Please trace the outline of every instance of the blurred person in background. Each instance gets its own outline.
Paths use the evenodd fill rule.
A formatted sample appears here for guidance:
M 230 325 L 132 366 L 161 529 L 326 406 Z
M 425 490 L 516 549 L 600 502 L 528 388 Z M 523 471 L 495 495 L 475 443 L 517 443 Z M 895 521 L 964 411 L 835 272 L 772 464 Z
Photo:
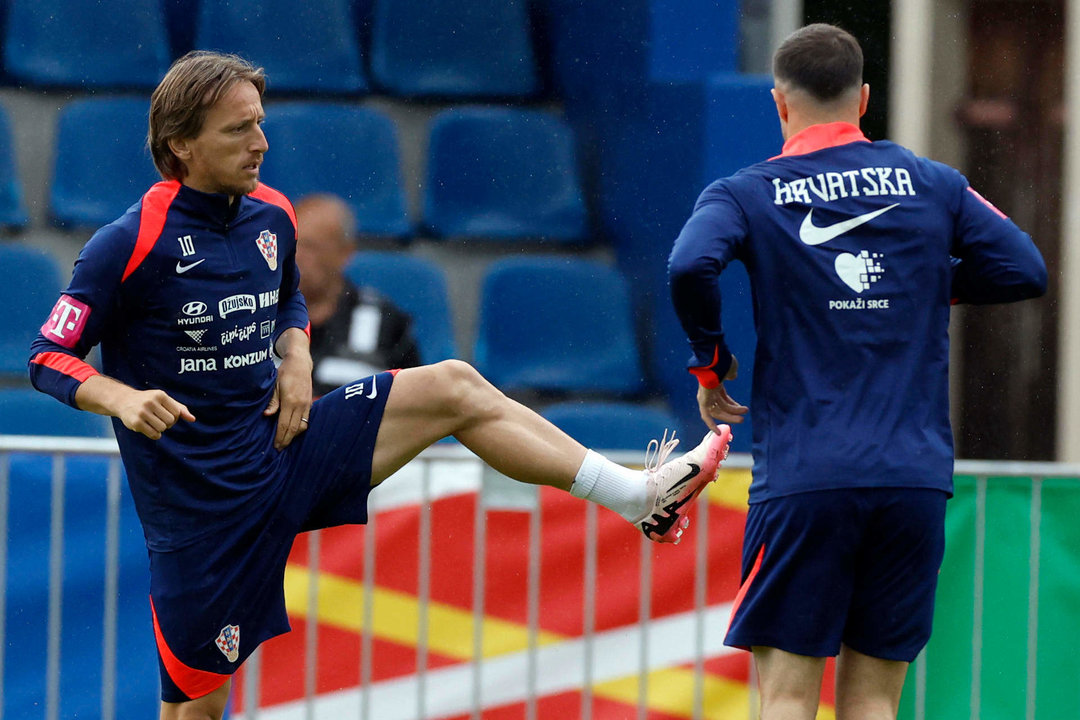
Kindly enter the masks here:
M 295 204 L 298 226 L 296 262 L 300 272 L 300 290 L 306 300 L 310 324 L 314 395 L 321 396 L 352 380 L 387 369 L 414 367 L 421 363 L 410 316 L 372 288 L 355 286 L 344 274 L 345 267 L 357 248 L 354 215 L 345 201 L 333 194 L 312 194 L 299 199 Z
M 1043 295 L 1047 284 L 1047 267 L 1030 237 L 974 190 L 959 172 L 887 141 L 869 142 L 858 127 L 869 101 L 861 49 L 855 37 L 832 25 L 814 24 L 789 35 L 773 56 L 774 97 L 784 141 L 781 154 L 717 181 L 705 189 L 670 252 L 669 273 L 673 303 L 693 350 L 689 370 L 699 379 L 698 402 L 704 424 L 738 423 L 749 410 L 727 394 L 723 381 L 735 378 L 738 364 L 724 342 L 718 274 L 734 259 L 744 263 L 752 283 L 757 341 L 751 403 L 754 465 L 742 556 L 742 584 L 735 601 L 726 644 L 754 651 L 764 720 L 813 720 L 817 713 L 826 657 L 836 656 L 836 717 L 840 720 L 890 720 L 896 717 L 907 668 L 930 639 L 937 576 L 943 558 L 945 502 L 952 493 L 953 451 L 948 402 L 948 328 L 951 303 L 1012 302 Z

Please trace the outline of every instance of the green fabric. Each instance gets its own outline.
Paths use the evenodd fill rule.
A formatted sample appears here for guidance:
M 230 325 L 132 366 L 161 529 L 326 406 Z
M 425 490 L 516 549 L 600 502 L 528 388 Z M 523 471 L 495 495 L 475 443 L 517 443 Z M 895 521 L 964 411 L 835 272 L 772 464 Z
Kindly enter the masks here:
M 976 588 L 977 481 L 974 477 L 956 476 L 956 495 L 949 503 L 946 521 L 946 548 L 937 595 L 933 635 L 925 651 L 926 683 L 924 718 L 938 720 L 971 720 L 971 712 L 975 596 L 981 592 L 982 606 L 978 720 L 1025 720 L 1027 716 L 1029 601 L 1031 555 L 1033 479 L 1018 477 L 988 477 L 985 482 L 985 534 L 983 538 L 983 588 Z M 1035 719 L 1080 718 L 1080 566 L 1080 479 L 1050 479 L 1042 482 L 1040 507 Z M 916 674 L 914 664 L 909 672 L 898 718 L 912 720 L 918 716 L 915 699 Z

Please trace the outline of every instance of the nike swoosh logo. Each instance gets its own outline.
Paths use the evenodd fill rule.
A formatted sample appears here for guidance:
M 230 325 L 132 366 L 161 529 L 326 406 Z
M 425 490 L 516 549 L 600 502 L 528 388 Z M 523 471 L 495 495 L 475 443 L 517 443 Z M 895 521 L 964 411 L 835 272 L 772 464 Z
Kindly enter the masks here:
M 179 260 L 176 265 L 176 270 L 177 274 L 182 274 L 195 267 L 205 261 L 206 257 L 188 265 L 183 265 Z
M 376 376 L 373 375 L 371 379 L 372 385 L 371 393 L 366 396 L 367 399 L 373 399 L 377 397 L 378 390 L 376 380 Z
M 900 204 L 898 203 L 824 227 L 818 227 L 813 224 L 812 219 L 813 208 L 808 212 L 801 225 L 799 231 L 800 241 L 809 246 L 816 246 L 832 240 L 839 236 L 852 230 L 870 221 L 896 207 Z
M 681 486 L 696 477 L 701 472 L 701 468 L 697 464 L 690 463 L 687 475 L 669 487 L 669 490 L 673 490 Z

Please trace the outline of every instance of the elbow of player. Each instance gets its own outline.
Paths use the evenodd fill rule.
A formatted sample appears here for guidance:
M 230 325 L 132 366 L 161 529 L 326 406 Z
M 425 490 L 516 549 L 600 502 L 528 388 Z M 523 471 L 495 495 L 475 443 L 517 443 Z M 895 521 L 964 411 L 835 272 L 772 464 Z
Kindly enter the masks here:
M 1041 261 L 1031 271 L 1022 289 L 1025 298 L 1035 298 L 1043 296 L 1047 292 L 1048 286 L 1048 271 L 1045 262 Z

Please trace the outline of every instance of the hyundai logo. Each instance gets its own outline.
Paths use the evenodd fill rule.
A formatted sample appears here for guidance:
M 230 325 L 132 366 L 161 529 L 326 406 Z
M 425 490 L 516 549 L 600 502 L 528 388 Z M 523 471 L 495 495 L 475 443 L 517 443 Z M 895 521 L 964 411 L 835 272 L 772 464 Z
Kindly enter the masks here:
M 205 303 L 197 301 L 193 301 L 184 305 L 182 309 L 183 313 L 189 316 L 196 316 L 204 314 L 207 310 L 207 306 Z

